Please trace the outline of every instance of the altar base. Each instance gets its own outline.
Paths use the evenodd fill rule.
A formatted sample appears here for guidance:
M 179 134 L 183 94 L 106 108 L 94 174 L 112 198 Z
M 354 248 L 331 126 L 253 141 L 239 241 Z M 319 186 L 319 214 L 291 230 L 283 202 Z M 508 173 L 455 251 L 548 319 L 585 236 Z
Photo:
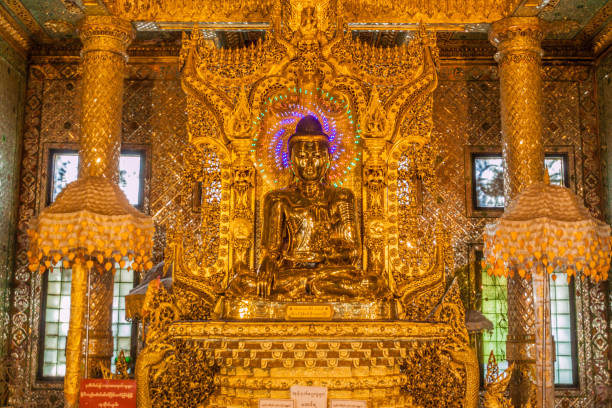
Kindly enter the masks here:
M 402 369 L 410 355 L 421 348 L 444 341 L 452 331 L 451 326 L 441 323 L 421 323 L 398 321 L 361 323 L 363 322 L 234 322 L 211 321 L 207 322 L 178 322 L 170 326 L 170 332 L 175 342 L 188 342 L 203 351 L 211 366 L 215 365 L 218 371 L 214 378 L 215 390 L 204 406 L 211 408 L 234 408 L 257 407 L 259 399 L 272 398 L 290 398 L 289 388 L 293 385 L 322 386 L 328 387 L 328 398 L 366 400 L 369 408 L 383 408 L 416 407 L 411 398 L 402 388 L 408 381 Z
M 395 303 L 384 299 L 378 300 L 343 302 L 325 302 L 301 301 L 291 302 L 260 299 L 232 299 L 222 299 L 222 318 L 226 320 L 273 321 L 343 321 L 372 320 L 388 320 L 395 319 L 397 315 Z

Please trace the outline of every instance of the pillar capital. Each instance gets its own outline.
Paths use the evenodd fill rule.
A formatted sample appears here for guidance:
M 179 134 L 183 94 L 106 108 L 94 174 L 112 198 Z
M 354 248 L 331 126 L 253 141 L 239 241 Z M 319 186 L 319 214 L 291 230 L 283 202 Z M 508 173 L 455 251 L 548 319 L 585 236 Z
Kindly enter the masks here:
M 541 60 L 542 53 L 541 42 L 544 36 L 544 32 L 541 21 L 538 17 L 510 17 L 493 23 L 489 35 L 490 42 L 497 47 L 498 51 L 495 57 L 497 62 L 501 64 L 506 57 L 519 58 L 531 58 Z
M 134 31 L 130 22 L 113 16 L 87 16 L 79 28 L 79 35 L 83 44 L 82 54 L 85 54 L 92 51 L 102 51 L 115 53 L 127 58 L 127 48 L 134 37 Z

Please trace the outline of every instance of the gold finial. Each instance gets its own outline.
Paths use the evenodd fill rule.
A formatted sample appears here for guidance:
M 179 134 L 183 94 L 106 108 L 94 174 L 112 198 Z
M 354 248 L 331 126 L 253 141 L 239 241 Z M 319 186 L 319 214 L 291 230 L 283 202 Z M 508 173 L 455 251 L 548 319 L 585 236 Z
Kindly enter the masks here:
M 127 379 L 129 378 L 128 367 L 128 363 L 123 350 L 121 350 L 117 359 L 116 364 L 116 369 L 115 378 L 122 379 Z
M 493 350 L 491 350 L 488 360 L 487 367 L 486 383 L 489 384 L 495 382 L 499 374 L 499 368 Z
M 499 372 L 499 368 L 493 350 L 491 350 L 487 366 L 487 370 L 484 399 L 483 404 L 485 408 L 513 408 L 512 403 L 505 397 L 505 393 L 511 378 L 514 367 L 512 363 L 501 375 Z

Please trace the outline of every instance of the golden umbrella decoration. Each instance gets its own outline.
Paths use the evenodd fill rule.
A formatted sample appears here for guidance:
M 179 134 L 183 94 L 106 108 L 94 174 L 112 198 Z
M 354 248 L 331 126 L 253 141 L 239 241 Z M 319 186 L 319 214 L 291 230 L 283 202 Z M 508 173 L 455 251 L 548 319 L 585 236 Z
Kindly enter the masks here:
M 553 355 L 550 333 L 550 300 L 548 275 L 556 280 L 556 273 L 566 273 L 568 281 L 580 271 L 582 280 L 586 276 L 597 282 L 608 278 L 611 251 L 610 226 L 592 217 L 580 199 L 568 188 L 541 182 L 533 184 L 525 189 L 510 203 L 497 223 L 486 225 L 484 233 L 484 261 L 490 275 L 512 277 L 516 274 L 522 279 L 533 279 L 534 303 L 536 310 L 536 339 L 540 340 L 536 345 L 536 364 L 541 366 L 540 391 L 539 400 L 544 407 L 552 406 L 554 399 L 551 358 L 545 358 Z
M 131 268 L 136 271 L 151 268 L 152 264 L 150 258 L 154 229 L 151 217 L 141 213 L 132 206 L 118 186 L 106 177 L 87 176 L 69 184 L 58 196 L 54 203 L 42 211 L 29 232 L 31 239 L 31 249 L 29 253 L 29 267 L 32 272 L 37 270 L 41 273 L 61 263 L 64 268 L 72 268 L 70 319 L 66 350 L 65 397 L 69 406 L 76 406 L 78 399 L 78 393 L 82 362 L 81 352 L 83 348 L 85 313 L 87 306 L 88 273 L 114 273 L 114 264 L 118 263 L 123 269 L 126 258 L 132 261 Z

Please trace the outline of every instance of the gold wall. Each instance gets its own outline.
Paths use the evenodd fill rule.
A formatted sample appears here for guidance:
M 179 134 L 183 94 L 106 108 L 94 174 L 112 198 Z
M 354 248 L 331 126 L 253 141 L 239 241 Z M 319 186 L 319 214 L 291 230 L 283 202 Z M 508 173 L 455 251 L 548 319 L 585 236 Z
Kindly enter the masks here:
M 41 277 L 26 268 L 26 231 L 28 224 L 44 203 L 49 148 L 75 147 L 79 137 L 79 82 L 76 57 L 36 59 L 29 69 L 19 210 L 17 267 L 15 275 L 10 338 L 12 355 L 19 365 L 13 385 L 24 390 L 34 390 L 30 394 L 36 407 L 61 406 L 61 384 L 40 383 L 36 378 L 41 299 Z M 455 253 L 455 267 L 465 272 L 462 276 L 466 283 L 474 268 L 469 265 L 471 248 L 478 244 L 483 227 L 491 218 L 468 216 L 466 152 L 481 146 L 501 153 L 500 140 L 499 85 L 496 63 L 490 58 L 472 60 L 446 59 L 442 61 L 439 86 L 435 94 L 434 137 L 441 149 L 437 162 L 437 173 L 444 197 L 441 208 L 445 223 L 451 228 Z M 179 204 L 176 199 L 184 187 L 178 182 L 182 171 L 182 157 L 187 147 L 185 100 L 180 84 L 176 59 L 168 58 L 146 63 L 144 58 L 136 58 L 129 65 L 123 114 L 123 140 L 125 144 L 147 146 L 151 162 L 145 190 L 145 207 L 160 225 L 156 248 L 157 261 L 161 259 L 164 226 L 174 221 Z M 571 154 L 573 186 L 595 216 L 602 217 L 603 202 L 594 67 L 588 64 L 547 61 L 545 68 L 545 133 L 547 146 L 563 149 Z M 560 392 L 558 396 L 579 407 L 593 406 L 595 385 L 608 382 L 607 361 L 606 297 L 604 289 L 585 282 L 576 282 L 581 390 Z M 431 211 L 423 209 L 421 222 L 429 223 Z

